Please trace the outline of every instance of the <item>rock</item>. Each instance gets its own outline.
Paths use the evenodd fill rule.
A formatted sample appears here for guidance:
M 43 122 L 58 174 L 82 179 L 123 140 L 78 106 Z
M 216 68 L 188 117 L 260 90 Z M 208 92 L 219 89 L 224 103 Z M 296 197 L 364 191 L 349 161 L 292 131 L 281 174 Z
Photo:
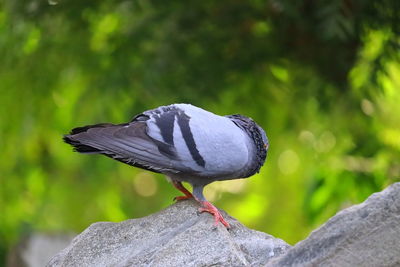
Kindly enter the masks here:
M 400 183 L 396 183 L 380 193 L 373 194 L 364 203 L 353 206 L 340 212 L 319 228 L 310 234 L 308 238 L 298 243 L 292 248 L 283 241 L 266 234 L 249 229 L 223 212 L 233 229 L 227 231 L 221 224 L 214 228 L 212 215 L 206 213 L 196 216 L 198 205 L 193 201 L 181 201 L 158 213 L 139 219 L 128 220 L 120 223 L 103 222 L 94 224 L 74 239 L 70 245 L 58 254 L 49 262 L 47 266 L 268 266 L 400 266 Z
M 67 247 L 73 238 L 75 234 L 60 234 L 38 233 L 33 233 L 23 238 L 22 238 L 18 244 L 11 250 L 8 256 L 7 263 L 7 267 L 23 267 L 27 266 L 32 267 L 41 267 L 45 265 L 54 255 L 54 254 Z
M 234 219 L 223 212 L 224 216 L 232 226 L 229 231 L 220 224 L 215 228 L 213 217 L 207 213 L 197 214 L 198 204 L 190 200 L 185 200 L 174 204 L 164 210 L 144 218 L 127 220 L 119 223 L 103 222 L 95 223 L 75 238 L 69 246 L 54 257 L 46 266 L 195 266 L 261 266 L 266 264 L 270 259 L 283 254 L 290 246 L 283 241 L 261 232 L 255 231 L 247 228 Z
M 396 183 L 379 193 L 376 193 L 369 197 L 364 203 L 350 207 L 340 212 L 319 228 L 310 234 L 308 238 L 298 243 L 281 257 L 273 259 L 265 266 L 380 266 L 400 266 L 400 183 Z

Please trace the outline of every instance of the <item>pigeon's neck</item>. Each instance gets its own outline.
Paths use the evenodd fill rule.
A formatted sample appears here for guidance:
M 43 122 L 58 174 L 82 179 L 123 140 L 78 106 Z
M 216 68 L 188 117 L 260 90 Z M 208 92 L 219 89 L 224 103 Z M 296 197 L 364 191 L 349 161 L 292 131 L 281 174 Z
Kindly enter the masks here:
M 254 144 L 255 152 L 255 156 L 250 164 L 248 171 L 245 175 L 246 178 L 254 174 L 259 172 L 260 169 L 263 165 L 265 161 L 267 154 L 267 149 L 265 146 L 263 139 L 263 134 L 261 129 L 253 120 L 249 118 L 239 114 L 231 115 L 225 116 L 232 120 L 239 128 L 246 132 Z

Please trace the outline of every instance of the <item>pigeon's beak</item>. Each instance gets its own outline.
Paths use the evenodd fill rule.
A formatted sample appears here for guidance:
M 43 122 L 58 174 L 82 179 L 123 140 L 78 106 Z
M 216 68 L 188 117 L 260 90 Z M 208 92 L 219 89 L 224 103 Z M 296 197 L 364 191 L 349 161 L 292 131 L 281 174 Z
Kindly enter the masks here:
M 264 144 L 264 148 L 267 149 L 268 149 L 269 145 L 270 144 Z

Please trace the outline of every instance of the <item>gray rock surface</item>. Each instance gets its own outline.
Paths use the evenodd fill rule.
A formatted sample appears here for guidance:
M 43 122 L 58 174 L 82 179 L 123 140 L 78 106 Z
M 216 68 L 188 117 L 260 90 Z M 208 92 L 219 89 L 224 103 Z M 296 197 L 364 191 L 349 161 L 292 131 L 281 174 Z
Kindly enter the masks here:
M 346 209 L 340 212 L 319 228 L 311 233 L 308 238 L 298 243 L 281 257 L 272 260 L 265 266 L 338 266 L 342 267 L 349 266 L 400 266 L 400 183 L 395 183 L 383 191 L 372 195 L 363 203 Z
M 196 216 L 198 205 L 192 201 L 179 202 L 162 211 L 144 218 L 129 220 L 119 223 L 95 223 L 74 239 L 70 245 L 58 254 L 49 262 L 48 266 L 269 266 L 396 266 L 400 266 L 400 183 L 396 183 L 379 193 L 373 194 L 364 203 L 350 207 L 340 212 L 319 228 L 311 233 L 308 238 L 298 243 L 292 248 L 283 241 L 266 234 L 248 229 L 227 214 L 223 213 L 233 228 L 228 231 L 221 225 L 214 227 L 212 215 L 206 213 Z
M 224 216 L 232 226 L 228 232 L 221 224 L 214 228 L 214 219 L 210 214 L 204 213 L 197 215 L 198 204 L 191 200 L 187 200 L 176 203 L 164 210 L 143 218 L 124 221 L 119 223 L 101 222 L 93 224 L 74 239 L 70 245 L 54 257 L 46 266 L 195 266 L 263 266 L 272 258 L 282 254 L 291 247 L 283 241 L 266 234 L 246 228 L 236 220 L 223 212 Z

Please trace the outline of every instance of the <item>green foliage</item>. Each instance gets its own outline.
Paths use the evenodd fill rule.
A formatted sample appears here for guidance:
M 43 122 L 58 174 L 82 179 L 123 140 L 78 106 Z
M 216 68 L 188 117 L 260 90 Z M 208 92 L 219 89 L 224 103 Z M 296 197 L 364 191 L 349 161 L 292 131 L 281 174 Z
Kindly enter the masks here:
M 362 201 L 369 195 L 398 180 L 400 171 L 400 120 L 399 1 L 286 1 L 148 1 L 35 1 L 6 1 L 0 11 L 0 143 L 2 159 L 0 165 L 0 257 L 22 234 L 32 231 L 82 230 L 95 221 L 104 220 L 118 221 L 147 215 L 169 205 L 177 193 L 161 176 L 129 167 L 101 156 L 88 156 L 72 153 L 70 147 L 62 143 L 61 136 L 76 126 L 108 121 L 118 123 L 126 121 L 141 111 L 176 102 L 189 102 L 219 114 L 241 113 L 250 116 L 266 129 L 271 143 L 267 162 L 261 173 L 249 179 L 216 183 L 205 188 L 208 198 L 249 226 L 269 233 L 293 243 L 305 237 L 311 230 L 342 208 Z

